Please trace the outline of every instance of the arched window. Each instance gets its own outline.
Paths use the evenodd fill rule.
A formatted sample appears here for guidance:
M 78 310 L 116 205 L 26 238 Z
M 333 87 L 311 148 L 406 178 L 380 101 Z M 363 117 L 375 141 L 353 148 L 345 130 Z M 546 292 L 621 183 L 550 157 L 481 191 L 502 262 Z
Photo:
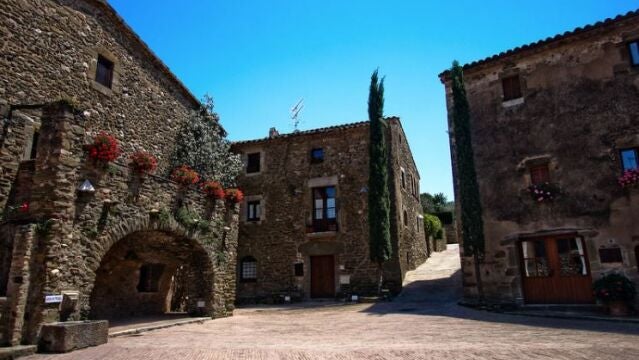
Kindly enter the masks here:
M 240 262 L 240 281 L 245 282 L 255 282 L 257 277 L 257 263 L 256 259 L 250 256 L 245 256 Z

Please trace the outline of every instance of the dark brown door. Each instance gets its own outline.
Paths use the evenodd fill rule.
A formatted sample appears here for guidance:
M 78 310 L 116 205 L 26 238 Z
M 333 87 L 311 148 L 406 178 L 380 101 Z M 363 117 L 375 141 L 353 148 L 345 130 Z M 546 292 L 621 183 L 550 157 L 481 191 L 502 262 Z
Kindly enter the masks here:
M 589 267 L 589 262 L 584 242 L 581 237 L 571 236 L 540 238 L 521 241 L 520 250 L 522 268 L 523 290 L 526 303 L 559 304 L 569 304 L 592 303 L 592 280 Z
M 331 255 L 327 255 L 323 256 L 311 256 L 311 298 L 326 298 L 335 296 L 335 286 L 334 263 L 334 257 Z

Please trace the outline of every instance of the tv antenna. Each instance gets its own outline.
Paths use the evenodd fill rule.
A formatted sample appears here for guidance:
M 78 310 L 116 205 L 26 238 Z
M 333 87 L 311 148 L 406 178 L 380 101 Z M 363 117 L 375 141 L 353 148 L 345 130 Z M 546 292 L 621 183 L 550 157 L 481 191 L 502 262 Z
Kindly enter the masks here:
M 304 106 L 303 101 L 305 100 L 302 98 L 291 108 L 290 112 L 290 116 L 293 122 L 294 130 L 295 132 L 299 131 L 298 127 L 300 122 L 299 115 Z

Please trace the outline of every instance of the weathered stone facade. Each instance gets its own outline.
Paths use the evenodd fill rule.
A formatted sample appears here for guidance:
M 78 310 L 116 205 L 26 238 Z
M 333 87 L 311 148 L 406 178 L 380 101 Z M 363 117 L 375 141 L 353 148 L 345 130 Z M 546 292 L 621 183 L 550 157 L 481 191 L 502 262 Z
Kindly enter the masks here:
M 165 178 L 177 130 L 199 103 L 121 20 L 106 2 L 98 0 L 72 1 L 8 1 L 1 2 L 0 35 L 0 117 L 3 123 L 0 138 L 0 209 L 4 210 L 0 230 L 0 345 L 34 344 L 42 323 L 88 318 L 105 319 L 178 311 L 217 317 L 232 314 L 235 298 L 235 267 L 239 206 L 212 201 L 194 188 L 184 188 Z M 101 129 L 118 137 L 123 153 L 117 162 L 105 168 L 88 159 L 85 147 Z M 136 150 L 145 150 L 157 156 L 159 163 L 158 175 L 138 176 L 128 167 L 126 158 Z M 111 88 L 104 86 L 95 81 L 98 54 L 114 63 Z M 178 208 L 184 208 L 201 219 L 201 226 L 186 228 L 174 214 Z M 88 179 L 96 191 L 82 192 L 77 188 Z M 62 302 L 45 303 L 45 295 L 63 295 Z
M 622 188 L 617 180 L 623 173 L 619 150 L 639 147 L 639 101 L 639 68 L 633 65 L 629 44 L 639 38 L 639 13 L 629 14 L 513 50 L 464 66 L 464 78 L 471 111 L 472 143 L 481 199 L 486 242 L 486 255 L 480 269 L 487 298 L 495 302 L 592 302 L 589 281 L 583 284 L 580 299 L 556 298 L 538 299 L 539 292 L 531 288 L 527 294 L 525 290 L 529 270 L 524 267 L 524 244 L 555 238 L 582 239 L 585 249 L 571 248 L 569 252 L 559 254 L 559 261 L 569 261 L 571 255 L 588 259 L 583 270 L 593 281 L 611 271 L 622 272 L 638 283 L 639 229 L 639 194 L 636 188 Z M 553 201 L 538 201 L 528 190 L 538 172 L 561 190 Z M 465 295 L 474 298 L 477 293 L 472 257 L 462 257 Z M 449 72 L 440 75 L 446 88 L 452 154 L 455 150 L 451 112 L 453 107 Z M 622 257 L 602 259 L 602 249 L 611 249 Z M 510 79 L 517 79 L 515 97 L 510 99 L 503 97 L 513 89 Z M 460 205 L 457 179 L 455 179 L 456 203 Z M 539 251 L 537 262 L 552 251 Z M 558 293 L 563 290 L 547 289 L 548 293 Z M 551 272 L 539 277 L 555 277 Z M 568 271 L 562 264 L 561 276 Z
M 368 159 L 369 130 L 367 122 L 280 135 L 273 131 L 270 138 L 234 143 L 233 150 L 241 154 L 246 164 L 250 154 L 260 159 L 259 171 L 240 175 L 239 184 L 246 196 L 240 212 L 240 229 L 238 253 L 238 301 L 277 301 L 291 295 L 292 300 L 340 295 L 373 293 L 376 288 L 376 265 L 369 260 L 367 211 Z M 387 136 L 390 158 L 389 167 L 392 209 L 391 229 L 393 246 L 393 259 L 386 264 L 385 271 L 386 286 L 395 292 L 401 289 L 403 274 L 426 260 L 426 245 L 420 210 L 418 185 L 419 175 L 398 118 L 389 118 Z M 328 187 L 335 188 L 336 220 L 332 226 L 322 228 L 313 218 L 315 189 Z M 328 280 L 328 291 L 320 296 L 313 296 L 313 276 L 325 276 Z M 242 259 L 251 259 L 256 266 L 255 278 L 242 280 Z M 323 268 L 324 275 L 315 273 L 311 265 L 314 260 L 327 255 L 329 259 L 328 268 Z M 247 204 L 260 205 L 260 215 L 251 219 Z M 321 149 L 322 161 L 313 161 L 311 155 L 313 149 Z M 403 223 L 404 209 L 407 215 L 407 226 Z M 400 178 L 404 171 L 404 186 Z

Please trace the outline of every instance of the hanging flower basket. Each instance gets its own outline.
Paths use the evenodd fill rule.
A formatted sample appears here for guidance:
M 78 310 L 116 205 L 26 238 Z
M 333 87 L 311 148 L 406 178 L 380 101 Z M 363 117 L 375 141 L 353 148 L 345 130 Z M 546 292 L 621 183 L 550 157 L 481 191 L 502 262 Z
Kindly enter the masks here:
M 171 175 L 171 179 L 180 185 L 185 187 L 191 185 L 197 184 L 200 180 L 199 174 L 193 169 L 186 165 L 182 165 L 173 170 Z
M 527 189 L 531 196 L 533 200 L 539 203 L 544 202 L 550 202 L 557 198 L 561 194 L 561 190 L 556 184 L 545 182 L 546 183 L 536 184 L 530 185 Z
M 157 167 L 157 161 L 156 157 L 147 152 L 139 151 L 130 156 L 131 163 L 129 164 L 136 174 L 145 175 L 153 173 Z
M 201 186 L 201 190 L 205 193 L 207 197 L 214 199 L 224 199 L 225 197 L 225 192 L 222 186 L 219 182 L 213 181 L 205 181 Z
M 631 169 L 633 170 L 628 170 L 623 173 L 618 179 L 618 181 L 619 185 L 623 188 L 627 188 L 637 186 L 639 183 L 639 169 Z
M 234 204 L 240 203 L 243 199 L 244 195 L 241 190 L 233 188 L 231 189 L 227 189 L 225 192 L 225 197 L 227 201 L 228 202 Z
M 120 151 L 117 139 L 113 136 L 103 131 L 102 131 L 95 136 L 93 144 L 87 145 L 88 154 L 89 158 L 97 162 L 105 164 L 115 161 L 120 155 Z

